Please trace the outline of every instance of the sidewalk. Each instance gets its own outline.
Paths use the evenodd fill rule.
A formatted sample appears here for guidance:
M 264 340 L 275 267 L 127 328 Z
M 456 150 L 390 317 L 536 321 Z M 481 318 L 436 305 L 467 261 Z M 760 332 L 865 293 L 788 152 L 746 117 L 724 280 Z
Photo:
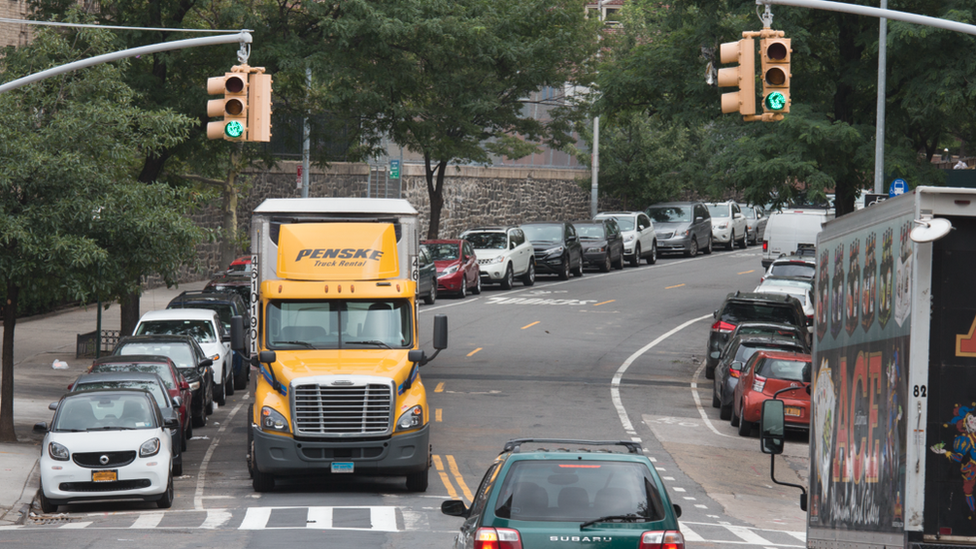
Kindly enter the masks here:
M 58 400 L 68 386 L 90 363 L 91 359 L 76 359 L 75 352 L 77 335 L 94 331 L 97 324 L 97 306 L 91 305 L 18 320 L 15 330 L 14 359 L 14 422 L 18 443 L 0 443 L 0 527 L 24 522 L 39 485 L 39 474 L 37 467 L 42 437 L 31 432 L 34 424 L 41 421 L 50 422 L 52 414 L 47 405 Z M 165 308 L 169 301 L 184 291 L 203 289 L 207 281 L 198 281 L 171 288 L 158 288 L 143 292 L 140 303 L 140 314 L 153 310 Z M 117 304 L 113 304 L 102 311 L 102 330 L 118 330 L 120 323 L 120 310 Z M 56 360 L 66 361 L 70 367 L 65 370 L 52 369 L 52 363 Z

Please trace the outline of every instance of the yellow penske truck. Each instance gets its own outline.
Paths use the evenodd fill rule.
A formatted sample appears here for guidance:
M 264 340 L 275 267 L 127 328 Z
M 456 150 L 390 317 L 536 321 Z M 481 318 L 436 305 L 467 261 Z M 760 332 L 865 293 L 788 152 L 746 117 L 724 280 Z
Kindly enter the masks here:
M 426 491 L 431 460 L 429 407 L 418 369 L 447 346 L 447 316 L 434 315 L 433 356 L 419 349 L 417 288 L 419 239 L 417 211 L 405 200 L 356 198 L 267 199 L 253 211 L 251 230 L 252 254 L 251 325 L 246 328 L 238 317 L 231 326 L 234 348 L 244 349 L 245 331 L 249 331 L 250 353 L 259 369 L 248 424 L 248 466 L 256 492 L 273 490 L 276 478 L 340 475 L 405 476 L 408 491 Z

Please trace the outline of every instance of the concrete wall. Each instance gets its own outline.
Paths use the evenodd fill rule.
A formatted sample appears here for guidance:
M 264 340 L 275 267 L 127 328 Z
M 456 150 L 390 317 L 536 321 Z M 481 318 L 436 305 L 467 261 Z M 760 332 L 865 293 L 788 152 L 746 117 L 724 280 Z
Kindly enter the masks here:
M 451 239 L 467 228 L 490 225 L 515 225 L 529 221 L 590 219 L 590 172 L 586 170 L 453 166 L 448 168 L 444 186 L 444 204 L 438 237 Z M 336 163 L 324 171 L 313 167 L 310 174 L 309 197 L 367 197 L 367 187 L 371 197 L 406 198 L 420 213 L 421 239 L 425 239 L 429 221 L 429 201 L 423 165 L 408 164 L 402 168 L 402 188 L 396 180 L 385 180 L 385 174 L 378 175 L 375 170 L 370 178 L 367 164 Z M 298 162 L 284 162 L 272 170 L 255 170 L 248 173 L 249 182 L 246 194 L 240 198 L 238 212 L 239 230 L 249 235 L 250 212 L 266 198 L 301 197 L 301 190 L 295 186 Z M 196 273 L 188 271 L 185 280 L 198 280 L 219 270 L 219 253 L 216 243 L 205 243 L 198 247 L 199 266 Z M 219 228 L 221 219 L 218 200 L 212 205 L 194 216 L 197 223 L 208 228 Z M 618 203 L 602 198 L 597 209 L 602 211 L 619 208 Z

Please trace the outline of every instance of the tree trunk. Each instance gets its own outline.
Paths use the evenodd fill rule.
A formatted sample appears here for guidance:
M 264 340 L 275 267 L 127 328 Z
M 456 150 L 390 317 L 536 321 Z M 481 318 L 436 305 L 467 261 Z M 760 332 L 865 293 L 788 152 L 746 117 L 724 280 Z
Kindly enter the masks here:
M 14 408 L 13 404 L 14 392 L 14 335 L 18 302 L 19 288 L 14 282 L 7 280 L 7 300 L 3 308 L 3 326 L 2 359 L 2 366 L 0 370 L 0 442 L 16 442 L 17 438 L 15 433 L 13 417 Z
M 445 172 L 447 167 L 447 160 L 440 161 L 433 169 L 431 166 L 431 160 L 429 156 L 425 155 L 425 172 L 429 198 L 430 202 L 430 219 L 427 236 L 428 240 L 438 239 L 440 219 L 443 206 L 443 188 Z
M 121 318 L 120 327 L 120 335 L 132 335 L 140 317 L 140 292 L 133 292 L 123 296 L 120 305 L 120 314 Z

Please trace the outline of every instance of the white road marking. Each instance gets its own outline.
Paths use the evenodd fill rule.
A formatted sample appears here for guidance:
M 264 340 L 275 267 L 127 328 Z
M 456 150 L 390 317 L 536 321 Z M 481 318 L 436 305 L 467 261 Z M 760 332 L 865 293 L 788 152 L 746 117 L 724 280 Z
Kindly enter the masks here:
M 735 535 L 740 538 L 745 542 L 754 545 L 770 545 L 771 542 L 755 533 L 753 530 L 743 527 L 730 525 L 725 527 Z
M 244 403 L 242 402 L 236 405 L 229 415 L 227 419 L 220 428 L 210 444 L 201 464 L 198 474 L 194 499 L 194 510 L 203 510 L 203 496 L 206 474 L 210 460 L 215 450 L 219 443 L 219 437 L 227 428 L 227 426 L 232 424 L 234 417 Z
M 708 418 L 702 405 L 698 393 L 697 380 L 705 366 L 705 362 L 704 359 L 692 378 L 691 389 L 692 396 L 700 415 L 710 430 L 717 435 L 724 437 L 735 438 L 729 435 L 719 432 Z
M 200 527 L 203 529 L 218 529 L 232 519 L 232 514 L 228 511 L 224 509 L 207 509 L 207 517 Z
M 139 515 L 135 522 L 129 528 L 146 529 L 156 528 L 164 516 L 164 513 L 160 512 L 156 512 L 154 513 L 146 513 Z
M 679 522 L 679 529 L 681 532 L 685 542 L 702 542 L 706 541 L 705 539 L 690 528 L 683 522 Z

